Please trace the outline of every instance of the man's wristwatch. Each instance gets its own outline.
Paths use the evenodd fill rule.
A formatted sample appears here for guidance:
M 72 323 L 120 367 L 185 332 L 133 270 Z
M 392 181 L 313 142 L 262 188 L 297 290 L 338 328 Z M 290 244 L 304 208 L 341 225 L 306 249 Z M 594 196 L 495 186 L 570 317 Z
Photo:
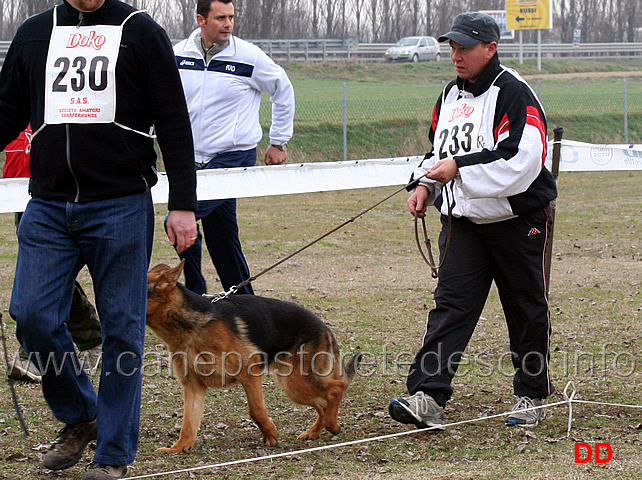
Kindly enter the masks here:
M 286 151 L 287 149 L 287 142 L 283 142 L 283 143 L 279 145 L 273 144 L 270 145 L 282 151 Z

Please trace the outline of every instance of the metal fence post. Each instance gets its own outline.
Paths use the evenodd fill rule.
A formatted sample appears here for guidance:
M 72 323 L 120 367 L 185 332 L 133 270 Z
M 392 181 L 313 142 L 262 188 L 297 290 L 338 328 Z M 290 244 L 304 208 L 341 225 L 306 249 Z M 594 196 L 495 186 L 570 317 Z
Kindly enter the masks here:
M 343 160 L 347 162 L 347 87 L 346 82 L 343 82 L 343 154 L 344 152 Z
M 628 135 L 628 101 L 627 86 L 627 82 L 626 78 L 623 79 L 624 111 L 624 143 L 629 144 Z

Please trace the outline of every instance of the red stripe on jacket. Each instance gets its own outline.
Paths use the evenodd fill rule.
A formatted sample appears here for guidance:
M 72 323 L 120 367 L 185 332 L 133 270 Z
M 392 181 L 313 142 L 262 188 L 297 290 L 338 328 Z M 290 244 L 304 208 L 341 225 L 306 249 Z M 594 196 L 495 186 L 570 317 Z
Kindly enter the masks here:
M 547 150 L 546 131 L 544 124 L 540 116 L 539 110 L 534 106 L 527 106 L 526 113 L 527 115 L 526 120 L 526 124 L 533 126 L 538 129 L 540 133 L 541 141 L 543 146 L 542 159 L 542 167 L 544 167 L 547 154 Z

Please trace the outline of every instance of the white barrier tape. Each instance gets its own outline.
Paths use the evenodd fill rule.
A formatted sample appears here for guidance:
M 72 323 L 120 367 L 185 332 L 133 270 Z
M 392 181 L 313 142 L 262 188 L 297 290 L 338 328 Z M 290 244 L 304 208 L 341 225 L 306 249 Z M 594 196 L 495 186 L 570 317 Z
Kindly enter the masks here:
M 436 427 L 430 427 L 432 428 L 411 430 L 357 440 L 293 451 L 285 452 L 257 457 L 243 459 L 202 466 L 130 477 L 126 477 L 132 480 L 137 479 L 157 477 L 162 476 L 173 475 L 207 469 L 212 469 L 229 466 L 251 463 L 260 461 L 299 455 L 312 452 L 332 449 L 377 441 L 422 433 L 436 429 Z M 566 404 L 569 408 L 569 418 L 567 438 L 570 436 L 570 432 L 572 421 L 572 403 L 589 403 L 601 405 L 618 406 L 634 408 L 642 408 L 642 405 L 628 405 L 598 402 L 594 402 L 575 400 L 576 391 L 573 382 L 568 382 L 563 392 L 564 400 L 535 407 L 526 408 L 515 411 L 509 411 L 498 414 L 471 419 L 445 424 L 442 428 L 452 427 L 496 418 L 510 415 L 516 412 L 523 412 L 538 409 L 544 409 Z M 568 394 L 569 388 L 573 388 L 571 394 Z
M 417 162 L 424 157 L 418 156 L 383 159 L 373 159 L 342 162 L 325 162 L 223 169 L 201 170 L 197 172 L 197 199 L 202 200 L 234 198 L 240 198 L 366 188 L 386 186 L 403 185 L 408 182 Z M 23 211 L 29 199 L 28 188 L 28 179 L 0 179 L 0 213 L 17 212 Z M 167 203 L 169 188 L 166 173 L 159 173 L 159 182 L 152 189 L 153 202 L 158 204 Z
M 204 170 L 198 171 L 197 196 L 199 200 L 254 197 L 402 185 L 408 182 L 412 171 L 423 156 L 410 156 L 384 159 L 370 159 L 341 162 L 324 162 L 223 169 Z M 595 145 L 565 140 L 561 142 L 560 157 L 560 171 L 593 171 L 642 170 L 642 145 Z M 0 179 L 0 213 L 24 211 L 29 198 L 28 189 L 28 179 Z M 167 202 L 169 188 L 166 175 L 159 172 L 159 183 L 151 189 L 154 203 L 162 204 Z M 547 166 L 551 169 L 553 141 L 549 143 Z

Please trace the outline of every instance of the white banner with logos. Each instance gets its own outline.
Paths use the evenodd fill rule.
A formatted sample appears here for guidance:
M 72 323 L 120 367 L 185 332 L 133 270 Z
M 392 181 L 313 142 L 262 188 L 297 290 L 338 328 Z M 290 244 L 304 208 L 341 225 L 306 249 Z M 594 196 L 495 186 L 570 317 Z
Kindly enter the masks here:
M 632 170 L 642 170 L 642 144 L 623 145 L 619 144 L 609 144 L 599 145 L 563 140 L 561 145 L 560 156 L 560 171 L 609 171 Z M 551 167 L 553 145 L 551 141 L 549 148 L 549 156 L 547 160 L 547 166 Z
M 403 185 L 407 183 L 414 168 L 424 156 L 411 156 L 382 159 L 372 159 L 341 162 L 325 162 L 208 170 L 198 172 L 197 196 L 199 200 L 266 196 Z M 560 152 L 560 171 L 597 171 L 642 170 L 642 144 L 632 145 L 597 145 L 563 140 Z M 23 211 L 28 201 L 28 179 L 0 179 L 0 213 Z M 167 203 L 168 185 L 166 174 L 160 172 L 158 184 L 152 189 L 154 203 Z M 553 145 L 551 141 L 548 151 L 547 166 L 551 168 Z

